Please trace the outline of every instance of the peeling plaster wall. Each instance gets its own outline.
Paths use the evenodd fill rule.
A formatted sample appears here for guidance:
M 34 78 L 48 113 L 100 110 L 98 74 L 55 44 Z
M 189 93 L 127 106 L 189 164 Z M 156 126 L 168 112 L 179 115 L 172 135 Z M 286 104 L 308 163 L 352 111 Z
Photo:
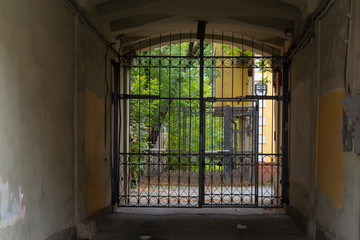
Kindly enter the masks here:
M 111 130 L 110 126 L 111 120 L 111 101 L 112 83 L 111 66 L 110 61 L 113 56 L 110 51 L 107 54 L 107 84 L 105 80 L 105 62 L 106 48 L 102 42 L 87 28 L 81 24 L 79 29 L 78 52 L 78 75 L 77 75 L 79 94 L 79 126 L 78 124 L 80 147 L 79 157 L 80 169 L 84 166 L 86 170 L 84 175 L 83 183 L 85 187 L 79 188 L 85 196 L 85 210 L 87 217 L 99 210 L 111 204 Z M 105 105 L 106 87 L 107 89 L 107 103 L 106 116 L 107 125 L 105 134 Z
M 0 239 L 21 239 L 38 240 L 45 239 L 55 233 L 73 226 L 87 216 L 111 203 L 110 175 L 110 117 L 108 117 L 107 138 L 106 148 L 104 141 L 104 106 L 105 86 L 104 67 L 106 47 L 80 22 L 78 32 L 75 34 L 75 16 L 57 0 L 40 0 L 36 1 L 16 0 L 0 1 L 0 153 L 0 202 L 1 208 L 11 206 L 0 213 Z M 96 143 L 100 145 L 96 151 L 96 157 L 90 158 L 85 153 L 85 145 L 93 139 L 85 139 L 85 136 L 103 138 Z M 98 188 L 100 201 L 96 201 L 96 207 L 89 208 L 86 203 L 94 199 L 87 199 L 86 190 L 89 186 Z M 85 110 L 86 103 L 91 111 L 98 113 L 96 124 L 86 131 L 85 126 L 88 119 Z M 95 105 L 85 99 L 85 91 L 91 91 L 99 103 Z M 85 165 L 90 162 L 90 168 L 96 163 L 98 174 L 85 171 Z M 78 52 L 78 57 L 74 58 L 75 46 Z M 93 134 L 93 129 L 101 134 Z M 93 186 L 94 181 L 99 184 Z M 77 110 L 75 115 L 74 106 Z M 75 132 L 78 137 L 74 138 Z M 111 77 L 109 72 L 109 83 Z
M 103 114 L 98 114 L 103 112 L 104 101 L 89 90 L 86 90 L 86 107 L 85 138 L 85 158 L 86 180 L 86 212 L 88 216 L 98 210 L 102 209 L 105 205 L 105 178 L 103 169 L 105 168 L 104 159 L 104 131 Z
M 317 166 L 317 186 L 320 191 L 327 194 L 329 197 L 338 208 L 341 208 L 343 204 L 344 178 L 344 156 L 341 136 L 343 111 L 339 101 L 344 97 L 344 91 L 342 90 L 332 92 L 320 97 L 319 102 L 319 106 L 317 140 L 317 156 L 316 160 Z
M 344 87 L 345 41 L 347 32 L 346 1 L 336 1 L 334 5 L 330 10 L 321 20 L 316 22 L 315 29 L 315 38 L 309 45 L 302 49 L 294 56 L 291 67 L 291 98 L 290 147 L 290 206 L 296 209 L 307 218 L 307 230 L 311 239 L 329 239 L 350 240 L 359 239 L 359 211 L 360 193 L 359 189 L 360 157 L 352 152 L 343 152 L 341 136 L 342 124 L 342 111 L 339 100 L 344 96 Z M 359 52 L 354 56 L 359 57 Z

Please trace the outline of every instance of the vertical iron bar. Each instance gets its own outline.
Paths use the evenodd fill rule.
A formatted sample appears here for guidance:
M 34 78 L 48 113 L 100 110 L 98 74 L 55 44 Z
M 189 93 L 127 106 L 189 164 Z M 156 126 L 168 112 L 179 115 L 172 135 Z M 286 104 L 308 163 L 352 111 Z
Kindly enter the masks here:
M 224 57 L 224 31 L 222 31 L 221 36 L 221 80 L 222 78 L 221 85 L 221 97 L 227 97 L 229 96 L 224 96 L 224 83 L 225 79 L 224 75 L 225 71 L 224 69 L 225 67 L 225 63 L 226 59 L 222 57 Z M 225 119 L 224 103 L 226 107 L 226 103 L 222 102 L 221 103 L 221 112 L 222 116 L 221 121 L 221 128 L 222 132 L 221 143 L 221 150 L 225 150 L 225 131 L 226 133 L 225 127 L 225 123 L 224 119 Z M 220 200 L 223 199 L 224 185 L 224 178 L 225 174 L 221 174 L 220 177 Z M 222 153 L 221 158 L 223 162 L 224 157 Z M 223 168 L 225 171 L 225 167 L 223 163 Z
M 259 143 L 258 145 L 259 136 L 258 138 L 259 126 L 259 100 L 255 101 L 255 107 L 253 117 L 253 131 L 254 137 L 253 135 L 254 143 L 253 158 L 255 161 L 250 165 L 255 166 L 254 176 L 255 178 L 255 207 L 259 207 L 258 201 L 259 199 L 259 182 L 258 163 L 258 149 Z
M 141 177 L 142 173 L 143 174 L 142 170 L 143 164 L 141 160 L 141 158 L 144 156 L 140 155 L 141 143 L 141 126 L 141 101 L 139 98 L 138 103 L 138 115 L 139 115 L 137 121 L 138 119 L 138 138 L 139 146 L 138 144 L 139 153 L 138 151 L 136 158 L 135 156 L 136 162 L 132 164 L 134 164 L 136 169 L 138 172 L 138 176 L 135 176 L 137 180 L 136 182 L 137 194 L 137 206 L 140 206 L 140 195 L 142 192 L 140 194 Z M 140 80 L 142 64 L 141 63 L 141 58 L 139 58 L 138 77 L 138 81 L 139 87 L 138 94 L 141 95 L 141 85 Z M 140 50 L 141 48 L 141 40 L 140 42 Z M 145 58 L 147 57 L 145 56 L 144 56 Z M 134 106 L 135 108 L 135 103 Z
M 258 200 L 260 199 L 261 193 L 260 194 L 261 189 L 259 188 L 261 176 L 260 177 L 261 172 L 260 171 L 261 165 L 258 163 L 261 162 L 261 158 L 260 147 L 262 150 L 262 147 L 259 140 L 260 140 L 259 135 L 260 124 L 259 113 L 260 107 L 262 103 L 262 100 L 258 100 L 255 109 L 254 120 L 255 118 L 255 126 L 254 133 L 255 131 L 254 140 L 255 138 L 254 152 L 255 152 L 253 165 L 254 169 L 255 191 L 256 207 L 259 207 Z
M 171 160 L 171 114 L 171 104 L 172 100 L 169 100 L 168 101 L 168 116 L 169 114 L 168 121 L 168 157 L 167 161 L 168 175 L 168 187 L 167 185 L 168 194 L 167 199 L 168 197 L 168 206 L 170 206 L 171 199 L 170 176 L 172 167 Z M 167 96 L 171 99 L 171 59 L 169 60 L 168 73 L 168 92 L 169 96 Z M 170 55 L 168 56 L 172 56 L 172 38 L 171 31 L 169 36 L 170 38 L 170 44 L 169 42 L 170 50 Z
M 227 186 L 230 182 L 229 180 L 231 177 L 232 170 L 231 165 L 231 156 L 232 152 L 231 145 L 231 129 L 232 125 L 231 121 L 232 115 L 232 107 L 229 106 L 231 105 L 226 105 L 224 111 L 224 116 L 225 120 L 224 123 L 224 143 L 225 157 L 224 155 L 225 162 L 224 166 L 225 174 L 225 185 Z
M 162 147 L 161 140 L 162 142 L 161 124 L 162 126 L 161 117 L 161 101 L 159 98 L 158 105 L 158 127 L 157 131 L 159 132 L 158 137 L 158 153 L 157 157 L 158 161 L 158 177 L 157 181 L 158 185 L 157 187 L 158 193 L 157 199 L 158 203 L 158 206 L 160 206 L 160 180 L 162 173 L 162 172 L 165 167 L 166 166 L 163 166 L 162 156 L 160 154 L 160 150 Z M 159 90 L 159 94 L 160 98 L 162 96 L 161 87 L 161 65 L 160 61 L 158 67 Z M 162 53 L 162 35 L 160 34 L 159 40 L 160 38 L 159 55 L 163 54 Z M 157 141 L 157 139 L 154 140 Z
M 113 78 L 114 84 L 114 122 L 113 143 L 114 154 L 113 157 L 113 187 L 112 202 L 115 203 L 119 204 L 119 162 L 118 135 L 118 126 L 119 120 L 118 116 L 119 112 L 119 100 L 120 88 L 119 84 L 120 74 L 120 63 L 115 61 L 112 61 L 112 62 L 114 69 L 114 80 Z
M 186 142 L 187 124 L 187 110 L 185 105 L 183 105 L 182 107 L 183 121 L 183 125 L 182 123 L 183 129 L 183 136 L 182 141 L 183 139 L 182 149 L 183 147 L 182 153 L 183 155 L 182 160 L 183 164 L 182 168 L 184 175 L 186 171 Z
M 148 204 L 150 207 L 151 197 L 150 199 L 151 179 L 151 170 L 152 160 L 149 154 L 147 157 L 146 163 L 147 161 L 147 171 L 148 171 L 147 175 L 148 187 L 147 193 L 148 199 L 147 197 Z M 148 62 L 148 86 L 148 94 L 150 97 L 151 93 L 151 59 L 149 59 Z M 149 120 L 148 127 L 149 129 L 151 125 L 150 121 L 151 117 L 151 104 L 150 104 L 152 101 L 149 97 L 148 102 L 148 116 Z M 149 49 L 150 55 L 152 54 L 151 51 L 151 36 L 149 39 Z M 151 153 L 151 147 L 152 149 L 151 143 L 148 143 L 149 153 Z M 150 141 L 152 141 L 151 138 Z
M 179 75 L 179 80 L 178 78 L 179 87 L 179 91 L 178 110 L 178 114 L 177 112 L 178 118 L 178 124 L 177 122 L 178 128 L 178 160 L 177 158 L 178 164 L 178 190 L 177 188 L 178 194 L 177 193 L 178 197 L 177 199 L 178 201 L 178 206 L 180 206 L 180 202 L 181 196 L 180 198 L 181 186 L 181 178 L 182 162 L 182 158 L 180 157 L 181 151 L 180 152 L 181 144 L 181 137 L 180 139 L 181 133 L 181 128 L 185 126 L 181 125 L 181 90 L 181 68 L 178 69 Z M 179 46 L 180 44 L 179 59 L 179 66 L 181 66 L 181 42 L 181 30 L 180 33 L 180 41 Z
M 282 195 L 283 203 L 289 204 L 288 191 L 289 184 L 288 179 L 288 110 L 289 94 L 288 90 L 289 78 L 289 64 L 288 62 L 284 62 L 283 71 L 283 97 L 284 99 L 282 112 L 283 110 L 282 127 L 282 135 L 283 133 L 282 140 Z
M 200 41 L 200 54 L 199 58 L 200 62 L 200 80 L 199 78 L 200 84 L 200 146 L 199 170 L 199 208 L 204 204 L 204 196 L 205 190 L 204 192 L 205 162 L 205 110 L 204 87 L 204 42 L 206 22 L 204 21 L 198 21 L 197 37 Z
M 264 136 L 264 117 L 263 115 L 260 122 L 260 117 L 258 118 L 259 120 L 259 125 L 258 129 L 260 128 L 260 124 L 262 129 L 261 140 L 261 151 L 257 151 L 260 152 L 261 159 L 260 163 L 261 185 L 261 201 L 260 205 L 263 206 L 264 194 L 264 157 L 263 152 L 265 145 L 263 140 Z M 261 50 L 261 65 L 263 68 L 265 64 L 264 51 L 264 44 L 265 43 L 261 42 L 262 49 Z M 264 114 L 265 104 L 265 100 L 260 100 L 261 104 L 261 109 Z M 261 73 L 262 77 L 261 78 L 262 82 L 264 79 L 264 72 L 262 69 Z M 259 142 L 260 144 L 260 139 Z
M 190 67 L 192 59 L 190 57 L 189 59 L 189 95 L 188 97 L 190 98 L 189 105 L 189 116 L 190 114 L 189 123 L 189 153 L 188 157 L 189 167 L 188 174 L 189 172 L 188 181 L 188 204 L 190 204 L 191 200 L 190 194 L 191 194 L 190 188 L 191 180 L 191 176 L 192 172 L 191 167 L 192 169 L 192 163 L 191 161 L 192 157 L 191 153 L 192 135 L 192 114 L 193 116 L 192 109 L 191 90 L 191 67 Z M 191 30 L 190 33 L 190 43 L 192 42 L 191 35 Z
M 211 130 L 211 147 L 210 152 L 211 150 L 210 167 L 210 190 L 209 196 L 210 194 L 209 204 L 213 204 L 213 193 L 214 181 L 215 167 L 214 142 L 216 141 L 214 138 L 214 130 L 212 129 L 217 129 L 213 126 L 217 123 L 214 123 L 214 114 L 211 114 Z M 216 56 L 216 47 L 214 51 L 214 48 L 215 44 L 214 37 L 214 29 L 212 32 L 212 53 L 213 61 L 211 65 L 212 81 L 212 87 L 211 85 L 212 91 L 212 97 L 216 97 L 215 87 L 216 83 L 216 74 L 214 74 L 216 70 L 216 67 L 215 60 L 214 56 Z M 215 108 L 216 107 L 214 102 L 211 103 L 211 108 L 210 112 L 213 112 Z
M 236 146 L 233 144 L 236 142 L 234 136 L 233 137 L 234 132 L 232 127 L 233 127 L 232 119 L 234 114 L 234 102 L 231 102 L 231 106 L 230 127 L 230 152 L 231 156 L 230 161 L 230 204 L 232 204 L 233 198 L 233 190 L 234 184 L 233 167 L 236 160 Z M 234 33 L 232 33 L 231 54 L 232 58 L 231 61 L 232 61 L 231 65 L 232 75 L 231 73 L 232 79 L 232 84 L 231 82 L 232 89 L 232 93 L 231 98 L 235 98 L 236 97 L 236 93 L 234 85 L 234 79 L 236 60 L 232 57 L 235 55 L 234 46 Z M 243 78 L 242 81 L 243 83 Z

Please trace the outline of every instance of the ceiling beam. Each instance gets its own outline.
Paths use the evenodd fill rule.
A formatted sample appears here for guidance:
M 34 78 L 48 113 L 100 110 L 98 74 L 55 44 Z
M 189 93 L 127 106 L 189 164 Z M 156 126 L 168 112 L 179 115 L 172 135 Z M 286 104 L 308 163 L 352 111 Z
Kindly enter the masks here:
M 132 0 L 124 1 L 113 0 L 109 0 L 97 5 L 97 11 L 99 16 L 102 16 L 116 12 L 120 12 L 129 10 L 130 9 L 135 9 L 139 7 L 143 7 L 149 5 L 147 4 L 152 4 L 161 0 L 135 0 L 137 1 Z M 136 14 L 136 11 L 134 11 L 133 14 Z
M 125 18 L 118 19 L 110 22 L 111 32 L 119 31 L 134 28 L 144 26 L 148 24 L 152 23 L 169 18 L 174 16 L 175 15 L 163 14 L 145 14 L 143 15 L 133 16 Z
M 97 6 L 98 15 L 102 17 L 105 20 L 114 20 L 118 17 L 129 17 L 133 15 L 147 14 L 151 12 L 172 14 L 177 15 L 187 16 L 196 20 L 197 17 L 204 19 L 205 18 L 213 18 L 219 16 L 256 16 L 279 17 L 289 20 L 297 21 L 298 20 L 302 20 L 302 12 L 296 7 L 289 4 L 280 2 L 280 0 L 276 0 L 285 6 L 270 8 L 266 8 L 267 5 L 255 4 L 250 1 L 243 2 L 239 0 L 226 0 L 223 4 L 219 5 L 217 1 L 209 0 L 205 7 L 201 2 L 186 0 L 180 3 L 166 0 L 149 0 L 123 1 L 111 0 Z M 222 15 L 218 13 L 222 11 Z M 270 2 L 269 0 L 262 0 Z M 200 12 L 199 9 L 203 9 Z

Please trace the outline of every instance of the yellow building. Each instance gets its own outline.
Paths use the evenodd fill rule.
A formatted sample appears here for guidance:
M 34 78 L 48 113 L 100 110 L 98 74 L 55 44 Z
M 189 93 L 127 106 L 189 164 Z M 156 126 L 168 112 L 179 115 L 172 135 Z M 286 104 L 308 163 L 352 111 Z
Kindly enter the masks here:
M 267 96 L 275 95 L 272 83 L 272 73 L 268 72 L 262 73 L 259 68 L 254 68 L 249 77 L 248 62 L 241 61 L 240 55 L 239 60 L 230 68 L 228 63 L 223 68 L 219 68 L 220 73 L 215 80 L 215 99 L 222 99 L 214 103 L 215 111 L 215 115 L 224 117 L 224 128 L 226 128 L 226 108 L 231 108 L 232 115 L 231 118 L 232 123 L 231 129 L 232 133 L 231 146 L 233 153 L 248 152 L 254 151 L 255 147 L 253 143 L 254 138 L 253 134 L 250 130 L 257 128 L 257 146 L 259 155 L 259 161 L 269 162 L 272 159 L 264 158 L 261 154 L 271 153 L 276 153 L 275 137 L 276 121 L 274 100 L 258 100 L 258 115 L 254 117 L 257 118 L 257 126 L 255 126 L 253 120 L 254 116 L 250 112 L 256 105 L 254 101 L 237 101 L 238 98 L 254 95 L 254 85 L 260 82 L 264 79 L 267 79 L 266 83 L 267 89 Z M 229 149 L 229 144 L 226 144 L 226 138 L 224 149 Z M 227 139 L 226 129 L 224 129 L 225 135 Z M 219 45 L 216 50 L 219 51 Z
M 225 68 L 219 70 L 221 75 L 216 78 L 215 91 L 215 98 L 234 98 L 244 96 L 252 94 L 248 92 L 249 88 L 248 68 L 240 65 L 236 65 L 236 68 Z M 243 104 L 236 102 L 234 102 L 233 106 L 240 106 Z M 222 106 L 222 102 L 216 102 L 216 106 Z
M 276 128 L 275 123 L 275 113 L 274 104 L 275 104 L 273 100 L 259 100 L 258 131 L 258 150 L 259 154 L 273 154 L 276 150 L 275 138 L 274 134 Z M 274 90 L 272 86 L 273 81 L 272 80 L 272 73 L 262 73 L 257 69 L 255 69 L 254 78 L 254 83 L 258 82 L 265 78 L 269 80 L 266 84 L 267 88 L 267 96 L 275 95 Z M 270 159 L 264 158 L 264 161 L 270 161 Z

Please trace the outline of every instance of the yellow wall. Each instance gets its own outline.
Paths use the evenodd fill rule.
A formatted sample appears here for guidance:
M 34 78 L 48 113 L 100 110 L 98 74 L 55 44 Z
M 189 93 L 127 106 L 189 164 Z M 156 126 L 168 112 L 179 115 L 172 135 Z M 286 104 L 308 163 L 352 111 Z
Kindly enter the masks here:
M 218 98 L 234 98 L 240 96 L 246 96 L 248 93 L 248 69 L 246 68 L 242 68 L 239 66 L 238 68 L 228 69 L 224 69 L 222 74 L 220 77 L 216 78 L 215 91 L 215 97 Z
M 276 151 L 274 139 L 274 135 L 273 131 L 275 131 L 276 130 L 275 121 L 274 102 L 275 101 L 269 100 L 265 100 L 265 106 L 263 109 L 263 116 L 261 117 L 265 118 L 265 124 L 263 127 L 263 136 L 265 136 L 265 142 L 262 146 L 262 153 L 277 153 L 274 151 Z M 268 78 L 270 82 L 267 83 L 267 96 L 269 96 L 273 95 L 273 86 L 272 73 L 264 73 L 264 77 Z M 271 159 L 269 158 L 265 158 L 265 161 L 271 161 Z
M 344 167 L 344 163 L 343 148 L 340 137 L 341 131 L 341 127 L 340 125 L 343 112 L 339 101 L 344 97 L 344 92 L 342 89 L 341 91 L 333 92 L 319 98 L 319 104 L 318 126 L 317 147 L 317 183 L 319 190 L 327 194 L 334 202 L 336 206 L 341 207 L 343 202 Z
M 219 68 L 220 76 L 216 78 L 215 83 L 215 98 L 235 98 L 241 96 L 246 96 L 248 93 L 248 68 L 245 66 L 239 64 L 232 68 Z M 220 45 L 215 45 L 217 56 L 222 54 Z M 238 104 L 237 102 L 232 102 L 230 106 L 244 106 L 249 104 L 247 103 L 242 103 Z M 223 102 L 216 102 L 214 106 L 224 106 L 227 104 Z
M 221 75 L 216 78 L 215 85 L 215 98 L 235 98 L 239 96 L 244 96 L 248 95 L 249 85 L 254 83 L 252 81 L 249 83 L 248 72 L 248 68 L 240 65 L 234 68 L 228 68 L 218 69 L 221 71 Z M 265 142 L 262 146 L 262 153 L 276 153 L 276 145 L 274 141 L 274 131 L 279 132 L 276 128 L 275 123 L 276 123 L 275 118 L 274 105 L 273 107 L 274 102 L 270 100 L 265 100 L 265 107 L 261 109 L 263 110 L 263 115 L 259 117 L 265 118 L 265 125 L 263 125 L 263 133 L 256 137 L 265 136 Z M 273 84 L 272 73 L 267 72 L 263 74 L 263 78 L 267 77 L 269 81 L 267 84 L 267 96 L 274 95 L 273 91 Z M 253 103 L 247 102 L 230 102 L 231 106 L 247 106 Z M 213 105 L 217 107 L 228 105 L 227 102 L 217 102 Z M 216 47 L 217 55 L 221 55 L 220 47 Z M 238 141 L 238 148 L 241 149 L 241 141 Z M 264 161 L 271 161 L 271 158 L 265 158 Z M 253 77 L 255 79 L 255 73 Z
M 85 159 L 86 181 L 86 210 L 87 216 L 91 215 L 94 212 L 103 208 L 105 204 L 105 196 L 104 155 L 104 99 L 98 97 L 90 91 L 86 90 L 86 103 L 85 110 L 86 108 L 85 135 Z

